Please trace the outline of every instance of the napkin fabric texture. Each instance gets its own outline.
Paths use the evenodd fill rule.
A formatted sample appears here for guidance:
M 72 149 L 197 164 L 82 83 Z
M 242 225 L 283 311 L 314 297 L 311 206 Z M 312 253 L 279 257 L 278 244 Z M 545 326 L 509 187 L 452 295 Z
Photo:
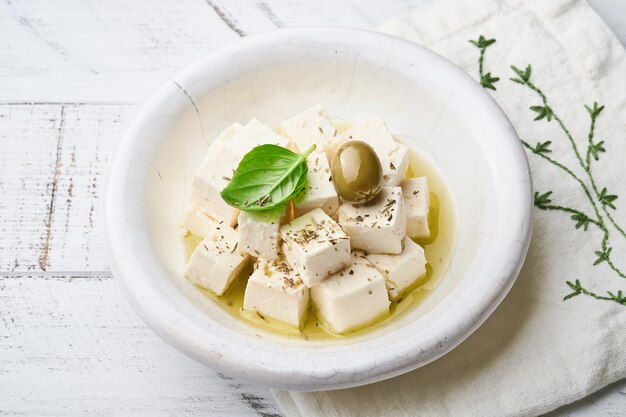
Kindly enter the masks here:
M 382 26 L 380 30 L 420 43 L 451 60 L 478 80 L 480 47 L 468 42 L 484 36 L 483 74 L 490 73 L 483 83 L 495 87 L 488 90 L 512 121 L 520 137 L 533 149 L 526 149 L 537 194 L 532 244 L 523 269 L 511 292 L 484 325 L 456 349 L 431 364 L 397 378 L 357 388 L 313 393 L 274 391 L 274 397 L 287 416 L 517 416 L 536 416 L 585 396 L 626 376 L 626 220 L 626 53 L 617 39 L 584 0 L 476 0 L 472 1 L 436 0 Z M 530 63 L 531 73 L 516 74 L 509 66 L 514 65 L 524 71 Z M 591 141 L 588 134 L 595 119 Z

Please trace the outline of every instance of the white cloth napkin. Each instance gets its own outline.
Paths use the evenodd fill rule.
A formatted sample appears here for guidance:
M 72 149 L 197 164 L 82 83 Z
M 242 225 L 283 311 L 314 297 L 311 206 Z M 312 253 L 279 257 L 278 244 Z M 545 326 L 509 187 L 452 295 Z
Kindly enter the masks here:
M 510 294 L 487 322 L 458 348 L 428 366 L 390 380 L 358 388 L 337 391 L 310 393 L 274 391 L 275 399 L 287 416 L 535 416 L 573 401 L 626 376 L 626 279 L 618 275 L 626 270 L 626 234 L 617 229 L 609 217 L 624 231 L 626 227 L 626 55 L 618 40 L 583 0 L 484 0 L 472 1 L 436 0 L 382 26 L 380 30 L 410 39 L 443 55 L 478 79 L 480 49 L 468 40 L 497 39 L 484 50 L 483 74 L 499 78 L 489 90 L 514 124 L 520 137 L 537 151 L 527 150 L 537 195 L 536 208 L 533 239 L 525 266 Z M 532 65 L 529 81 L 545 94 L 547 102 L 510 68 L 511 64 L 523 70 Z M 577 158 L 565 128 L 569 132 L 595 184 Z M 596 118 L 587 166 L 591 113 Z M 584 291 L 615 300 L 596 299 Z M 521 85 L 508 78 L 520 78 Z M 592 199 L 602 220 L 595 213 Z

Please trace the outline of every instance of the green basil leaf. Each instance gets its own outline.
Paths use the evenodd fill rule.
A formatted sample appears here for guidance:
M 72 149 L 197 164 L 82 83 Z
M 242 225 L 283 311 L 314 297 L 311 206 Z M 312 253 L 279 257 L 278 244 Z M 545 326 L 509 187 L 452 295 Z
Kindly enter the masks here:
M 314 145 L 301 155 L 279 146 L 267 144 L 255 147 L 243 157 L 229 183 L 221 192 L 221 196 L 227 204 L 245 211 L 264 211 L 272 209 L 284 204 L 305 188 L 308 170 L 305 158 L 315 149 Z

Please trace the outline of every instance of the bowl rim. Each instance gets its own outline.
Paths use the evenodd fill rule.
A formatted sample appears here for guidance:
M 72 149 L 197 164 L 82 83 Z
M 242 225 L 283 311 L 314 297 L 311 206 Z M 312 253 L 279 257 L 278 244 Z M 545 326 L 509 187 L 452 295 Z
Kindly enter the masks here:
M 107 168 L 101 201 L 102 227 L 105 254 L 109 265 L 125 297 L 139 316 L 163 339 L 192 358 L 237 378 L 278 388 L 310 391 L 346 388 L 379 381 L 396 376 L 430 363 L 452 350 L 473 333 L 492 313 L 505 297 L 516 280 L 528 250 L 532 229 L 532 183 L 526 155 L 512 125 L 502 110 L 485 90 L 466 73 L 447 59 L 420 45 L 392 35 L 364 29 L 319 26 L 315 27 L 281 29 L 245 38 L 205 55 L 166 81 L 140 108 L 126 130 Z M 250 344 L 231 350 L 228 343 L 220 342 L 216 336 L 213 344 L 200 343 L 192 336 L 205 332 L 175 308 L 168 299 L 150 285 L 147 272 L 137 260 L 133 260 L 130 245 L 124 240 L 122 208 L 125 198 L 120 189 L 131 162 L 127 151 L 133 148 L 135 135 L 148 120 L 153 112 L 163 106 L 173 84 L 182 89 L 176 80 L 182 79 L 203 69 L 207 61 L 222 60 L 238 52 L 268 43 L 285 42 L 295 37 L 314 40 L 323 34 L 334 32 L 336 37 L 349 36 L 358 39 L 393 39 L 394 47 L 420 55 L 443 69 L 472 94 L 477 106 L 483 106 L 502 130 L 503 136 L 500 140 L 511 142 L 507 146 L 512 167 L 527 177 L 527 186 L 518 188 L 520 208 L 511 212 L 512 220 L 508 224 L 523 224 L 508 233 L 517 237 L 521 245 L 511 253 L 510 259 L 517 259 L 516 265 L 510 265 L 499 281 L 499 286 L 492 285 L 478 304 L 464 306 L 468 318 L 462 323 L 444 323 L 437 333 L 446 335 L 446 344 L 424 356 L 425 348 L 410 346 L 400 349 L 404 355 L 402 361 L 398 361 L 398 352 L 368 352 L 369 361 L 337 363 L 329 364 L 332 374 L 332 382 L 311 376 L 317 370 L 310 365 L 294 369 L 274 366 L 273 362 L 263 363 L 254 343 L 274 344 L 249 337 Z M 434 336 L 429 344 L 438 343 Z M 512 227 L 500 223 L 498 227 Z M 372 363 L 379 368 L 372 371 Z M 251 355 L 242 355 L 243 350 Z M 290 349 L 303 350 L 284 346 Z

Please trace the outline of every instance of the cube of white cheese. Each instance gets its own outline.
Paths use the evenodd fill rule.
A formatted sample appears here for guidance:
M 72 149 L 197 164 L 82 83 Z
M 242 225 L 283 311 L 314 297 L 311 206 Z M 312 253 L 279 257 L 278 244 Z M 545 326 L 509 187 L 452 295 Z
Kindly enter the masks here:
M 291 140 L 297 147 L 300 152 L 304 152 L 313 145 L 316 145 L 316 149 L 321 152 L 330 139 L 336 135 L 337 131 L 331 122 L 326 112 L 321 105 L 317 105 L 283 122 L 281 125 L 282 130 Z
M 194 176 L 191 200 L 199 209 L 215 219 L 226 221 L 232 225 L 236 224 L 239 211 L 229 205 L 221 198 L 220 193 L 230 180 L 242 157 L 255 147 L 264 144 L 274 144 L 280 146 L 287 147 L 290 143 L 288 139 L 278 134 L 268 127 L 257 120 L 253 119 L 245 126 L 236 123 L 221 133 L 209 149 L 206 156 Z
M 203 238 L 209 233 L 216 221 L 210 217 L 203 211 L 191 200 L 184 209 L 180 226 L 185 234 L 190 233 L 198 237 Z
M 238 250 L 256 257 L 262 257 L 268 259 L 274 259 L 278 257 L 279 243 L 279 225 L 282 212 L 278 212 L 272 211 L 268 213 L 262 212 L 257 213 L 241 211 L 238 218 Z
M 211 145 L 204 159 L 194 174 L 193 186 L 189 204 L 216 220 L 226 222 L 232 225 L 236 223 L 238 212 L 236 208 L 230 206 L 224 202 L 220 195 L 221 190 L 227 185 L 239 162 L 240 156 L 226 150 L 226 145 L 238 134 L 246 128 L 242 125 L 235 123 L 221 133 Z
M 259 258 L 255 270 L 248 280 L 244 296 L 243 309 L 248 311 L 257 312 L 261 318 L 270 318 L 278 320 L 296 327 L 300 327 L 305 319 L 309 304 L 309 289 L 305 286 L 297 273 L 283 260 L 277 260 L 270 261 Z
M 335 221 L 330 218 L 322 209 L 317 208 L 280 227 L 280 235 L 283 240 L 283 251 L 290 265 L 296 269 L 304 283 L 309 288 L 321 282 L 333 273 L 340 270 L 350 263 L 350 240 Z
M 196 248 L 189 260 L 185 269 L 185 274 L 190 281 L 219 295 L 223 295 L 233 281 L 246 267 L 250 257 L 237 251 L 237 232 L 225 223 L 216 223 L 212 225 L 211 229 L 207 235 Z
M 248 124 L 229 140 L 225 144 L 225 149 L 241 158 L 255 147 L 264 144 L 272 144 L 287 148 L 290 142 L 287 138 L 273 131 L 272 129 L 255 119 L 251 119 Z
M 430 231 L 428 221 L 430 199 L 429 190 L 426 177 L 420 177 L 418 178 L 408 178 L 402 181 L 401 186 L 404 198 L 407 214 L 407 223 L 406 232 L 409 237 L 414 238 L 426 238 L 430 237 Z
M 406 225 L 406 214 L 401 187 L 382 187 L 379 195 L 371 202 L 365 205 L 356 205 L 344 201 L 339 208 L 339 223 L 344 231 L 351 238 L 351 247 L 364 250 L 370 253 L 378 253 L 399 254 L 402 250 L 402 241 L 405 235 Z
M 363 258 L 362 252 L 354 251 L 351 265 L 331 276 L 311 289 L 311 297 L 318 314 L 318 318 L 332 330 L 337 333 L 344 333 L 360 328 L 389 313 L 389 301 L 385 284 L 385 279 L 382 274 Z
M 376 254 L 367 254 L 366 257 L 372 264 L 385 278 L 390 299 L 395 300 L 409 287 L 426 277 L 426 262 L 424 250 L 421 246 L 414 242 L 406 236 L 403 241 L 403 249 L 401 253 L 396 255 Z
M 224 221 L 231 225 L 235 225 L 239 210 L 227 204 L 222 198 L 220 193 L 227 185 L 238 163 L 238 158 L 228 152 L 222 150 L 217 153 L 209 153 L 198 168 L 194 176 L 192 193 L 189 201 L 194 204 L 202 211 L 207 214 L 215 220 Z
M 232 140 L 236 135 L 245 129 L 245 127 L 239 123 L 233 123 L 232 125 L 222 131 L 218 136 L 211 144 L 207 153 L 211 153 L 215 154 L 221 150 L 223 150 L 228 142 Z
M 319 207 L 323 209 L 330 217 L 335 214 L 339 204 L 338 199 L 338 195 L 333 183 L 329 164 L 326 155 L 322 152 L 313 152 L 307 159 L 308 172 L 306 188 L 295 204 L 295 210 L 296 216 L 300 216 L 307 212 Z
M 409 150 L 407 146 L 398 142 L 389 131 L 385 123 L 380 117 L 376 117 L 363 124 L 355 126 L 344 132 L 328 146 L 330 157 L 332 160 L 332 155 L 343 143 L 353 140 L 359 140 L 367 143 L 373 148 L 380 160 L 382 166 L 383 178 L 383 184 L 390 186 L 398 186 L 405 176 L 409 163 Z

